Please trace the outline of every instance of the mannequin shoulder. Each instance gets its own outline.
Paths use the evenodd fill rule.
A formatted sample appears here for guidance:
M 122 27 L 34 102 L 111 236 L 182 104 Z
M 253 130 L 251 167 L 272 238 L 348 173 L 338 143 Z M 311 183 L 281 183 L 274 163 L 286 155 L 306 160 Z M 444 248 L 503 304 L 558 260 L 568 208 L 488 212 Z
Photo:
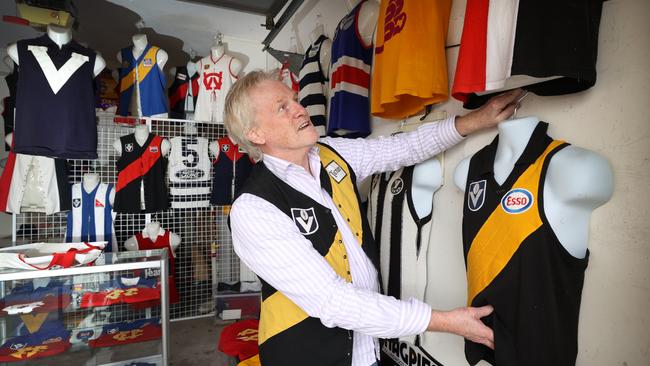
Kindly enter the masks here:
M 454 171 L 454 177 L 453 177 L 455 185 L 462 191 L 464 192 L 466 186 L 467 180 L 470 161 L 472 156 L 471 155 L 464 158 L 459 162 Z
M 612 168 L 608 160 L 603 156 L 593 151 L 571 145 L 556 153 L 549 163 L 545 182 L 553 192 L 557 196 L 564 200 L 568 201 L 593 203 L 599 205 L 607 201 L 612 196 L 614 185 Z
M 6 51 L 9 57 L 17 64 L 19 64 L 19 59 L 18 52 L 17 43 L 12 43 L 7 46 Z
M 358 31 L 366 46 L 371 46 L 374 32 L 377 23 L 380 7 L 378 1 L 372 0 L 371 1 L 367 1 L 360 7 L 358 15 Z
M 235 77 L 239 77 L 243 67 L 243 63 L 240 59 L 231 56 L 230 66 L 229 64 L 230 73 Z
M 93 72 L 95 76 L 99 75 L 106 65 L 105 61 L 100 53 L 96 53 L 94 68 Z

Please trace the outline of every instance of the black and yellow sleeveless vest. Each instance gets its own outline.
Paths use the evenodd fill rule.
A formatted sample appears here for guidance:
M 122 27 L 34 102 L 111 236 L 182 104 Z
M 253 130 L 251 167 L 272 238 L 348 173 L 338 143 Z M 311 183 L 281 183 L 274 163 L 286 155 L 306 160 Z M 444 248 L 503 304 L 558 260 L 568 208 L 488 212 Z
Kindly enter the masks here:
M 482 320 L 494 330 L 494 350 L 468 340 L 465 344 L 465 355 L 470 365 L 474 365 L 482 359 L 499 366 L 542 366 L 547 365 L 562 366 L 575 365 L 577 353 L 577 336 L 579 312 L 584 275 L 589 258 L 577 259 L 567 252 L 554 233 L 544 213 L 544 186 L 547 169 L 553 155 L 568 145 L 564 141 L 554 140 L 546 134 L 548 124 L 540 122 L 531 136 L 525 149 L 505 181 L 500 185 L 495 181 L 493 168 L 499 137 L 471 158 L 466 186 L 463 219 L 463 238 L 468 280 L 468 304 L 474 306 L 493 305 L 495 312 Z
M 263 366 L 302 366 L 307 365 L 320 366 L 351 365 L 352 357 L 352 332 L 341 328 L 329 328 L 324 326 L 318 318 L 310 317 L 293 302 L 262 279 L 262 301 L 259 331 L 260 358 Z M 328 262 L 338 275 L 348 282 L 352 281 L 345 247 L 331 211 L 278 178 L 261 162 L 255 165 L 240 194 L 247 193 L 257 196 L 274 205 L 293 220 L 303 235 L 311 242 L 313 246 Z M 321 185 L 331 196 L 342 215 L 348 222 L 359 243 L 374 265 L 378 268 L 378 255 L 366 217 L 361 211 L 359 194 L 356 185 L 356 176 L 347 163 L 337 152 L 327 145 L 319 144 L 321 165 L 320 174 Z

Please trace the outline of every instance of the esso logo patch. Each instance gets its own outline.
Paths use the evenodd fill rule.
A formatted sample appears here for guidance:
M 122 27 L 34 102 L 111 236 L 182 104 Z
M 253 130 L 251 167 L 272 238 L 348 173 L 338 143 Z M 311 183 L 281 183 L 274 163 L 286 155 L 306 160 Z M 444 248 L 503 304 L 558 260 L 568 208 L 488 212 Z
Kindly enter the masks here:
M 533 197 L 531 193 L 527 190 L 520 188 L 510 190 L 502 199 L 501 202 L 501 206 L 506 213 L 513 214 L 517 214 L 522 213 L 528 210 L 532 205 L 533 201 Z

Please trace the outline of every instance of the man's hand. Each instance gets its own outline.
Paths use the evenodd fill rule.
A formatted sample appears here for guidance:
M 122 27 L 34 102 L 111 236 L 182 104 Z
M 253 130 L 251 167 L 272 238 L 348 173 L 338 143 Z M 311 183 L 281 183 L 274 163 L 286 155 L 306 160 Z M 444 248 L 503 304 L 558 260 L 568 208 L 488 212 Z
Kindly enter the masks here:
M 498 123 L 507 119 L 513 114 L 519 100 L 523 97 L 526 92 L 521 89 L 515 89 L 491 98 L 488 102 L 478 109 L 467 114 L 456 118 L 455 123 L 456 129 L 462 136 L 466 136 L 476 131 L 488 128 L 495 127 Z
M 494 308 L 489 305 L 481 307 L 471 307 L 459 308 L 449 311 L 432 311 L 431 319 L 427 328 L 427 331 L 447 332 L 459 335 L 473 342 L 483 344 L 494 350 L 494 337 L 493 330 L 486 326 L 480 319 L 492 313 Z

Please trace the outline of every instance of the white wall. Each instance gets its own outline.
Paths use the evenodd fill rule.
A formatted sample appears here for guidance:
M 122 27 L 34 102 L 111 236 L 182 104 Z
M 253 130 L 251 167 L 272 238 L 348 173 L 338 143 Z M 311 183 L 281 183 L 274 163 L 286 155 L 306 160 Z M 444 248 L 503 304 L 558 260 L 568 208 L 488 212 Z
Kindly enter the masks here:
M 649 198 L 650 158 L 650 118 L 644 108 L 650 104 L 650 23 L 646 20 L 650 14 L 650 2 L 646 0 L 611 0 L 604 3 L 600 30 L 597 83 L 591 90 L 572 95 L 553 97 L 528 96 L 518 116 L 534 115 L 550 123 L 549 133 L 553 136 L 604 155 L 613 166 L 616 186 L 612 199 L 594 212 L 591 222 L 590 261 L 586 274 L 580 320 L 578 365 L 647 365 L 650 354 L 650 314 L 647 309 L 650 303 L 650 252 Z M 453 184 L 452 177 L 455 166 L 464 157 L 472 154 L 490 142 L 497 131 L 489 131 L 470 138 L 445 153 L 445 184 L 435 196 L 433 233 L 429 248 L 429 283 L 426 301 L 436 308 L 447 309 L 464 305 L 466 300 L 466 282 L 461 239 L 462 194 Z M 330 38 L 337 23 L 347 13 L 346 0 L 320 1 L 305 1 L 289 25 L 272 44 L 273 48 L 286 49 L 293 32 L 301 52 L 309 45 L 308 35 L 319 13 Z M 427 350 L 445 365 L 465 365 L 462 338 L 429 333 L 424 344 Z M 456 0 L 453 4 L 447 45 L 459 44 L 466 1 Z M 466 113 L 458 102 L 452 100 L 435 108 L 451 114 Z M 373 135 L 386 134 L 397 128 L 394 122 L 376 121 Z M 453 77 L 458 48 L 449 48 L 448 57 L 450 83 Z

